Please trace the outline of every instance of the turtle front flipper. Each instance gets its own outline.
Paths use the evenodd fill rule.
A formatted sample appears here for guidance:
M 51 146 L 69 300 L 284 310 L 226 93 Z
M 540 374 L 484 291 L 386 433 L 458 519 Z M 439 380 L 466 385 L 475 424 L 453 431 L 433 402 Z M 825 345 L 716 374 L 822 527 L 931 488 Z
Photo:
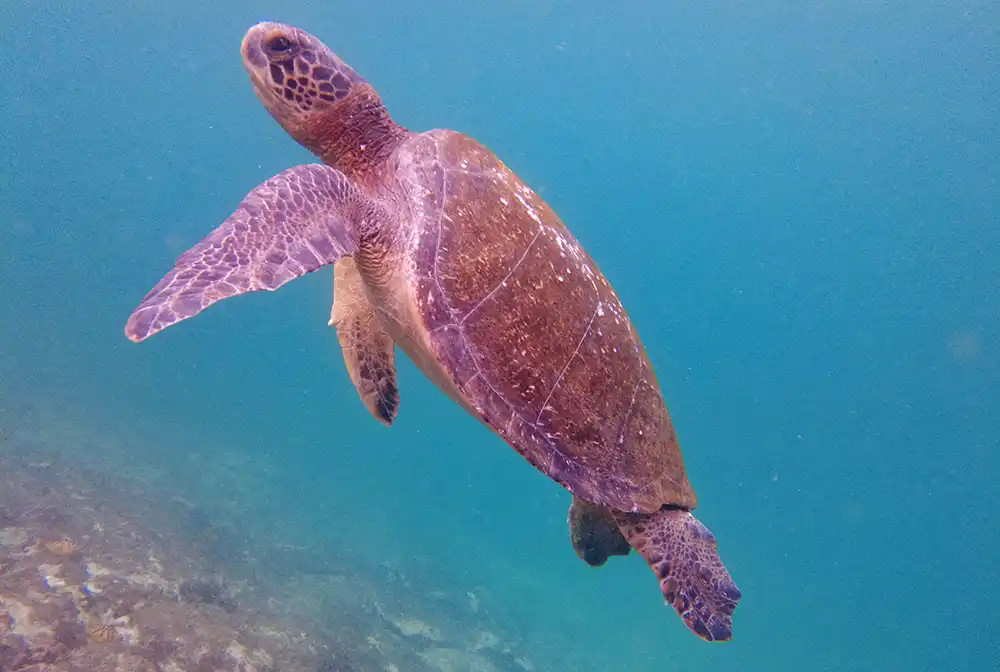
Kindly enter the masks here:
M 612 513 L 604 507 L 596 505 L 574 496 L 569 510 L 568 519 L 572 544 L 577 555 L 592 567 L 603 566 L 612 555 L 629 555 L 631 547 L 620 531 Z
M 336 261 L 358 250 L 358 224 L 377 219 L 376 207 L 339 171 L 328 166 L 314 164 L 296 166 L 274 176 L 252 190 L 228 219 L 206 238 L 180 256 L 172 269 L 146 296 L 128 319 L 125 331 L 130 340 L 138 342 L 180 321 L 190 318 L 220 300 L 248 292 L 277 289 L 289 281 Z
M 664 508 L 653 514 L 631 513 L 616 513 L 615 516 L 623 535 L 648 563 L 658 578 L 663 595 L 694 633 L 708 641 L 727 641 L 732 636 L 732 615 L 742 595 L 718 556 L 716 537 L 687 510 Z
M 343 257 L 334 266 L 334 298 L 329 324 L 335 327 L 350 377 L 362 401 L 375 418 L 386 425 L 390 425 L 395 417 L 399 403 L 399 397 L 394 359 L 395 343 L 385 330 L 364 290 L 363 281 L 356 267 L 353 257 Z

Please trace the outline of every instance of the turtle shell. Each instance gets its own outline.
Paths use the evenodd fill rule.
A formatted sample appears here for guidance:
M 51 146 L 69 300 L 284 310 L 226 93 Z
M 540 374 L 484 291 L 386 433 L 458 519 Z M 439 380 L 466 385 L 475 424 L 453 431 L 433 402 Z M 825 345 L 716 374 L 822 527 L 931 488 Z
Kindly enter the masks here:
M 676 434 L 647 354 L 621 302 L 599 268 L 551 208 L 483 145 L 455 131 L 431 131 L 413 139 L 396 175 L 410 186 L 411 214 L 416 220 L 412 254 L 415 305 L 426 330 L 429 346 L 449 381 L 448 392 L 544 473 L 587 501 L 623 511 L 656 511 L 666 504 L 692 509 L 697 502 L 685 470 Z

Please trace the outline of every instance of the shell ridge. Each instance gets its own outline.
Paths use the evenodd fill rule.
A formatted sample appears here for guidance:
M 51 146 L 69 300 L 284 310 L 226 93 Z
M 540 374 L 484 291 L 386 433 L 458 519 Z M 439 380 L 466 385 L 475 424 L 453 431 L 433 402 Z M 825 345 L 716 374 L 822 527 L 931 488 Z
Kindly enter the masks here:
M 501 289 L 504 288 L 513 275 L 525 260 L 535 243 L 543 232 L 540 226 L 535 235 L 529 243 L 521 257 L 517 260 L 505 277 L 480 301 L 461 318 L 458 323 L 459 327 L 474 313 L 480 308 Z
M 432 274 L 435 299 L 443 302 L 448 321 L 428 329 L 428 334 L 440 334 L 450 327 L 454 329 L 454 347 L 461 349 L 469 359 L 472 374 L 458 379 L 452 370 L 452 379 L 462 395 L 470 401 L 480 419 L 492 428 L 519 454 L 570 491 L 592 502 L 622 510 L 635 510 L 635 501 L 649 498 L 642 495 L 659 489 L 656 480 L 638 487 L 626 478 L 609 473 L 591 474 L 582 459 L 564 450 L 547 431 L 544 422 L 545 411 L 593 330 L 604 304 L 589 259 L 583 260 L 585 277 L 596 297 L 593 312 L 575 349 L 569 356 L 536 414 L 527 416 L 498 389 L 489 372 L 484 370 L 479 352 L 471 343 L 465 329 L 466 322 L 503 288 L 524 264 L 544 233 L 549 232 L 561 239 L 565 233 L 540 220 L 520 192 L 513 194 L 534 216 L 537 227 L 524 249 L 501 280 L 461 316 L 445 292 L 440 275 L 446 225 L 454 224 L 447 211 L 453 200 L 449 191 L 455 178 L 486 175 L 491 179 L 500 179 L 509 169 L 498 172 L 448 166 L 442 156 L 442 143 L 449 133 L 430 131 L 423 135 L 434 149 L 433 156 L 422 157 L 416 163 L 440 172 L 442 190 L 435 214 L 428 213 L 437 231 L 427 231 L 436 237 Z M 492 412 L 480 397 L 484 393 L 493 398 L 495 406 Z M 641 384 L 642 367 L 640 363 L 640 379 L 630 401 L 629 415 Z M 620 437 L 627 425 L 627 416 L 622 427 L 613 437 Z M 575 255 L 586 255 L 574 245 L 570 251 Z M 475 389 L 477 378 L 483 392 L 477 393 Z M 534 193 L 525 185 L 525 193 Z M 596 486 L 598 477 L 602 485 Z
M 570 366 L 579 353 L 584 343 L 591 332 L 594 323 L 601 308 L 601 301 L 598 300 L 593 314 L 583 335 L 579 340 L 575 350 L 570 356 L 541 406 L 535 420 L 536 425 L 540 423 L 541 417 L 548 405 L 548 403 L 562 382 L 565 375 Z
M 441 201 L 438 205 L 439 210 L 437 220 L 437 240 L 434 255 L 434 265 L 432 271 L 432 275 L 440 297 L 453 321 L 455 317 L 455 311 L 444 290 L 439 278 L 439 266 L 442 242 L 443 242 L 443 225 L 445 218 L 445 211 L 448 198 L 447 199 L 448 179 L 447 172 L 439 161 L 435 161 L 432 165 L 441 171 L 442 185 Z M 437 150 L 437 146 L 435 142 L 435 150 Z
M 640 358 L 639 363 L 639 370 L 636 383 L 630 404 L 623 418 L 620 430 L 618 434 L 617 442 L 620 446 L 624 441 L 624 436 L 639 390 L 643 381 L 643 372 L 645 365 L 644 361 Z

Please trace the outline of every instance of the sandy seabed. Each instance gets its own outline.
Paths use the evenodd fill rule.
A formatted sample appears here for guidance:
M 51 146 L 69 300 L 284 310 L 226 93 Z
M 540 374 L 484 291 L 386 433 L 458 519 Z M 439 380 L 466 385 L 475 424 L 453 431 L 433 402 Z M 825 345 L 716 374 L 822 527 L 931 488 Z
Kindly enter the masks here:
M 141 481 L 53 446 L 60 433 L 35 434 L 23 429 L 0 427 L 0 672 L 124 671 L 355 672 L 520 672 L 546 669 L 521 652 L 519 644 L 491 619 L 482 599 L 472 591 L 430 594 L 413 587 L 398 569 L 331 555 L 302 546 L 276 543 L 262 548 L 176 494 L 160 492 Z

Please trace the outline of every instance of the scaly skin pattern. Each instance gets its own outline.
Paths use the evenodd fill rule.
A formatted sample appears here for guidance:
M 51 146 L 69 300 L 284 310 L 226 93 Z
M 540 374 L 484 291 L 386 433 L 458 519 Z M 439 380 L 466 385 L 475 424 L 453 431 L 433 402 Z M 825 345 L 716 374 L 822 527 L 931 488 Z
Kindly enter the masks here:
M 620 513 L 615 514 L 620 530 L 632 546 L 647 561 L 659 580 L 662 593 L 668 604 L 672 605 L 691 630 L 706 641 L 728 641 L 732 634 L 732 615 L 742 595 L 718 556 L 715 536 L 688 511 L 665 508 L 653 515 Z
M 182 256 L 131 315 L 125 332 L 137 342 L 227 297 L 253 291 L 276 289 L 291 279 L 350 257 L 355 267 L 340 265 L 354 316 L 373 313 L 383 329 L 439 387 L 533 464 L 601 514 L 588 519 L 610 529 L 609 517 L 656 573 L 663 593 L 694 633 L 711 642 L 730 639 L 732 614 L 741 595 L 718 557 L 715 539 L 689 512 L 698 503 L 687 477 L 677 437 L 649 359 L 636 330 L 607 279 L 553 210 L 490 151 L 464 134 L 442 129 L 414 135 L 393 122 L 375 90 L 315 37 L 290 26 L 265 22 L 248 30 L 241 50 L 257 94 L 276 121 L 327 164 L 293 167 L 254 189 L 224 225 Z M 392 377 L 391 398 L 397 399 L 391 361 L 367 370 L 359 357 L 351 374 L 374 414 L 387 423 L 395 412 L 392 400 L 380 408 L 381 384 Z M 352 348 L 387 348 L 379 332 L 336 312 L 350 370 Z M 614 530 L 607 529 L 600 551 L 620 551 Z
M 353 257 L 344 257 L 335 264 L 334 300 L 331 312 L 330 325 L 335 327 L 348 371 L 362 401 L 376 419 L 386 425 L 391 425 L 396 415 L 400 400 L 395 365 L 395 344 L 377 316 L 373 305 L 367 298 L 361 277 L 356 268 Z
M 156 284 L 130 316 L 125 331 L 129 339 L 138 342 L 180 321 L 192 317 L 219 300 L 253 291 L 273 291 L 295 278 L 334 262 L 358 249 L 356 224 L 360 219 L 377 217 L 376 208 L 341 172 L 324 165 L 302 165 L 279 173 L 251 191 L 238 208 L 218 229 L 179 257 L 172 270 Z

